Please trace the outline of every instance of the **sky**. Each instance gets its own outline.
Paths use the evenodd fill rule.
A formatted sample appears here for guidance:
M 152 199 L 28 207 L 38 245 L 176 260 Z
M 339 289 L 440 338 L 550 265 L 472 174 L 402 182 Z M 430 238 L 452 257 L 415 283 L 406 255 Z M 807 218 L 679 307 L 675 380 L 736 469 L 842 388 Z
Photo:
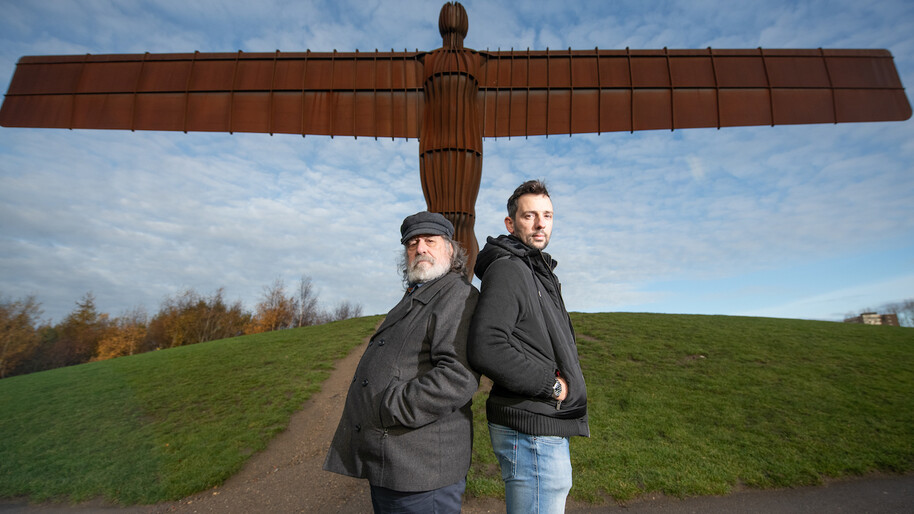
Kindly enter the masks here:
M 518 184 L 533 177 L 546 180 L 555 207 L 555 225 L 548 251 L 555 260 L 569 311 L 713 314 L 841 321 L 847 315 L 914 297 L 914 120 L 905 122 L 650 131 L 485 140 L 482 183 L 476 205 L 476 233 L 481 248 L 486 237 L 504 233 L 505 202 Z M 58 323 L 90 292 L 99 311 L 118 316 L 139 307 L 154 315 L 166 299 L 189 289 L 208 296 L 223 288 L 225 300 L 253 309 L 269 286 L 281 279 L 291 295 L 302 276 L 309 277 L 325 309 L 346 301 L 362 305 L 363 314 L 385 314 L 401 296 L 399 228 L 403 218 L 425 208 L 418 173 L 418 141 L 285 135 L 0 128 L 0 298 L 11 301 L 32 295 L 42 304 L 42 319 Z M 0 0 L 0 87 L 4 92 L 22 55 L 221 52 L 431 50 L 442 46 L 436 20 L 443 1 L 173 0 Z M 464 45 L 478 50 L 718 48 L 888 48 L 905 86 L 914 85 L 914 1 L 893 1 L 567 1 L 465 0 L 470 26 Z

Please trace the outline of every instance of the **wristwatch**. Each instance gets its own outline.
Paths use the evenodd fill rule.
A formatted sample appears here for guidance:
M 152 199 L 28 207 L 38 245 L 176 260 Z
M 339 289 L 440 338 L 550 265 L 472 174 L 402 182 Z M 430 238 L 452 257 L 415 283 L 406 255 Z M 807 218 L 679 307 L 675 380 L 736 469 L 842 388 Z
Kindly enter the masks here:
M 557 379 L 556 380 L 553 386 L 553 397 L 557 399 L 562 395 L 563 389 L 561 382 Z

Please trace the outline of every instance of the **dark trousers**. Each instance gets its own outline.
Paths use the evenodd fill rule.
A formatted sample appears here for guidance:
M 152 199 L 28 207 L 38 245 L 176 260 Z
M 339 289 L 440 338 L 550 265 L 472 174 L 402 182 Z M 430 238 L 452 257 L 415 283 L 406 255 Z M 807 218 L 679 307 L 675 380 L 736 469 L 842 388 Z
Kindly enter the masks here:
M 466 484 L 465 479 L 457 483 L 434 490 L 421 492 L 403 492 L 371 485 L 371 497 L 375 514 L 459 514 L 461 510 L 462 497 Z

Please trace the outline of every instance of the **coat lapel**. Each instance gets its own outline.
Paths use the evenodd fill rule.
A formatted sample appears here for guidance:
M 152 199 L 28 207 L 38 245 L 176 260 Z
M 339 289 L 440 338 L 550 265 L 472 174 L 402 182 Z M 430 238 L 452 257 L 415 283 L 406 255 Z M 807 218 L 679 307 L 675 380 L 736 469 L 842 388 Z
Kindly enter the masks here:
M 450 272 L 431 282 L 424 284 L 411 294 L 406 293 L 400 301 L 387 315 L 376 333 L 379 333 L 404 318 L 412 309 L 415 302 L 426 304 L 443 288 L 453 280 L 460 277 L 456 274 Z
M 378 329 L 376 333 L 379 333 L 400 320 L 408 314 L 411 309 L 414 298 L 409 294 L 404 294 L 399 303 L 394 308 L 389 311 L 381 325 Z

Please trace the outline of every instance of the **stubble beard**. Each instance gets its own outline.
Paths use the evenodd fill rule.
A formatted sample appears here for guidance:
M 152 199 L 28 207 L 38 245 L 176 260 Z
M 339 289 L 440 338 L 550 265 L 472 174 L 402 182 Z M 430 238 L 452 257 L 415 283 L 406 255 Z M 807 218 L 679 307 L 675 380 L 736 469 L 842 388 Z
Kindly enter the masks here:
M 525 236 L 522 240 L 526 245 L 532 248 L 540 250 L 544 250 L 548 246 L 549 240 L 549 235 L 542 231 L 536 231 Z M 540 242 L 535 240 L 534 237 L 539 234 L 541 234 L 545 236 L 544 240 Z

